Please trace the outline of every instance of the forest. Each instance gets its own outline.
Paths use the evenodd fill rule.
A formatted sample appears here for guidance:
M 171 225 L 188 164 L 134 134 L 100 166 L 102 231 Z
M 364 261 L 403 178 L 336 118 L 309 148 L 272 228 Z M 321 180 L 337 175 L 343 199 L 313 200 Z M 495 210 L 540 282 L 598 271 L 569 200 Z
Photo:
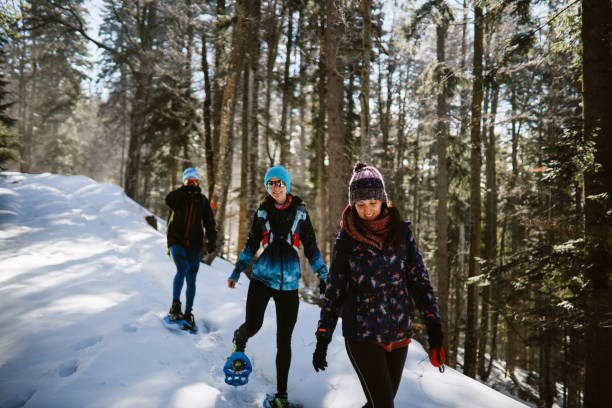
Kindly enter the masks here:
M 182 170 L 195 166 L 216 214 L 219 255 L 234 262 L 246 240 L 250 221 L 264 195 L 263 176 L 268 167 L 282 163 L 293 176 L 292 191 L 306 201 L 324 259 L 329 260 L 344 206 L 353 163 L 361 160 L 381 169 L 390 201 L 411 224 L 430 273 L 441 310 L 449 366 L 495 387 L 489 379 L 494 361 L 502 361 L 513 386 L 512 393 L 539 407 L 609 407 L 609 370 L 612 365 L 612 81 L 612 5 L 609 0 L 81 0 L 1 0 L 0 11 L 0 169 L 12 171 L 86 176 L 120 185 L 128 196 L 164 219 L 168 212 L 163 197 L 180 184 Z M 304 273 L 304 287 L 316 285 L 312 274 Z M 529 388 L 517 379 L 518 372 L 527 374 Z

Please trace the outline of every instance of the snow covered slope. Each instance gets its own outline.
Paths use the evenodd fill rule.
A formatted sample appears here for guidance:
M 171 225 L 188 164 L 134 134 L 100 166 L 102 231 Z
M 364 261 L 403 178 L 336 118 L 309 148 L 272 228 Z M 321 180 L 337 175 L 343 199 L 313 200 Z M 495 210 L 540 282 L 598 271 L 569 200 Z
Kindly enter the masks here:
M 231 347 L 232 332 L 243 321 L 248 279 L 244 276 L 236 290 L 227 289 L 226 280 L 233 266 L 221 259 L 200 268 L 194 311 L 201 334 L 171 333 L 160 323 L 171 302 L 171 282 L 175 269 L 166 254 L 165 236 L 147 225 L 144 219 L 148 212 L 128 198 L 119 187 L 80 176 L 37 175 L 3 172 L 0 176 L 0 351 L 0 407 L 228 407 L 232 408 L 260 406 L 266 392 L 275 392 L 275 312 L 273 302 L 269 305 L 263 329 L 248 343 L 247 350 L 255 368 L 247 385 L 239 388 L 227 386 L 223 380 L 222 367 Z M 316 374 L 311 366 L 318 307 L 302 302 L 293 340 L 293 358 L 289 381 L 289 398 L 303 403 L 305 407 L 362 407 L 365 398 L 345 352 L 341 334 L 337 332 L 329 349 L 329 369 Z M 415 341 L 411 343 L 402 383 L 396 399 L 396 407 L 520 407 L 526 406 L 448 368 L 443 375 L 429 364 L 423 348 Z

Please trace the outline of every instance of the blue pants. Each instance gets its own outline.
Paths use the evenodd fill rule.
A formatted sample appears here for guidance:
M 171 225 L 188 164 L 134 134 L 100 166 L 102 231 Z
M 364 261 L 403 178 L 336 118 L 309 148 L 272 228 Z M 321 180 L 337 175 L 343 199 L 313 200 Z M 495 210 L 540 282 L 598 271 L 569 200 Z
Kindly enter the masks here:
M 173 300 L 180 300 L 180 296 L 185 279 L 187 283 L 185 310 L 189 310 L 193 308 L 193 303 L 196 291 L 196 276 L 199 269 L 201 252 L 188 252 L 185 248 L 180 245 L 174 245 L 170 247 L 170 255 L 176 266 L 177 270 L 173 283 Z

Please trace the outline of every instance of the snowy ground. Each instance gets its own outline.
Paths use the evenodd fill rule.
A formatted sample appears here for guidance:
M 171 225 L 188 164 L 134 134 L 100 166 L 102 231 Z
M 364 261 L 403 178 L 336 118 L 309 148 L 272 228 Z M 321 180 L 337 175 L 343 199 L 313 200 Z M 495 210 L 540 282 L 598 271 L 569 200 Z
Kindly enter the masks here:
M 144 223 L 147 211 L 129 199 L 119 187 L 94 181 L 82 176 L 34 175 L 0 172 L 0 311 L 0 407 L 208 407 L 229 408 L 261 406 L 265 393 L 275 391 L 275 312 L 273 303 L 269 304 L 263 329 L 249 341 L 247 351 L 253 362 L 254 370 L 247 385 L 239 388 L 225 385 L 221 368 L 231 348 L 232 332 L 243 320 L 248 279 L 243 276 L 236 290 L 226 289 L 226 279 L 233 266 L 218 258 L 211 266 L 201 264 L 194 311 L 201 334 L 172 333 L 163 326 L 160 319 L 168 310 L 171 299 L 171 283 L 175 269 L 166 254 L 165 236 Z M 311 364 L 318 307 L 302 302 L 293 339 L 293 358 L 289 381 L 289 398 L 303 403 L 305 407 L 361 407 L 366 401 L 346 354 L 339 329 L 329 349 L 329 369 L 315 374 Z M 422 347 L 414 340 L 411 345 L 396 403 L 396 407 L 520 407 L 524 405 L 449 368 L 442 374 L 430 364 Z

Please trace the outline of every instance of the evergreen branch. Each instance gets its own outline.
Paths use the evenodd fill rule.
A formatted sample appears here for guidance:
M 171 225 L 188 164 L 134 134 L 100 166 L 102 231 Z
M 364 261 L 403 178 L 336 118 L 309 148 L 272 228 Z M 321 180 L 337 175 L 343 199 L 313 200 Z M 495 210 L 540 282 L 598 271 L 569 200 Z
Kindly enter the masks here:
M 545 22 L 527 33 L 519 33 L 514 36 L 506 47 L 506 51 L 501 59 L 500 66 L 495 68 L 492 71 L 494 75 L 499 69 L 499 68 L 505 66 L 509 60 L 521 46 L 526 45 L 532 41 L 537 33 L 544 27 L 548 25 L 561 15 L 563 13 L 580 1 L 581 0 L 575 0 L 558 12 Z
M 66 28 L 72 32 L 76 32 L 83 36 L 87 40 L 91 42 L 98 47 L 110 53 L 117 58 L 122 56 L 121 52 L 114 48 L 110 47 L 104 43 L 97 40 L 90 36 L 87 32 L 87 30 L 83 21 L 73 7 L 67 7 L 55 4 L 55 2 L 48 0 L 46 1 L 51 8 L 58 9 L 69 14 L 73 18 L 74 24 L 68 22 L 58 17 L 54 17 L 48 20 L 57 23 Z M 135 72 L 135 67 L 128 61 L 124 61 L 128 66 L 132 72 Z

